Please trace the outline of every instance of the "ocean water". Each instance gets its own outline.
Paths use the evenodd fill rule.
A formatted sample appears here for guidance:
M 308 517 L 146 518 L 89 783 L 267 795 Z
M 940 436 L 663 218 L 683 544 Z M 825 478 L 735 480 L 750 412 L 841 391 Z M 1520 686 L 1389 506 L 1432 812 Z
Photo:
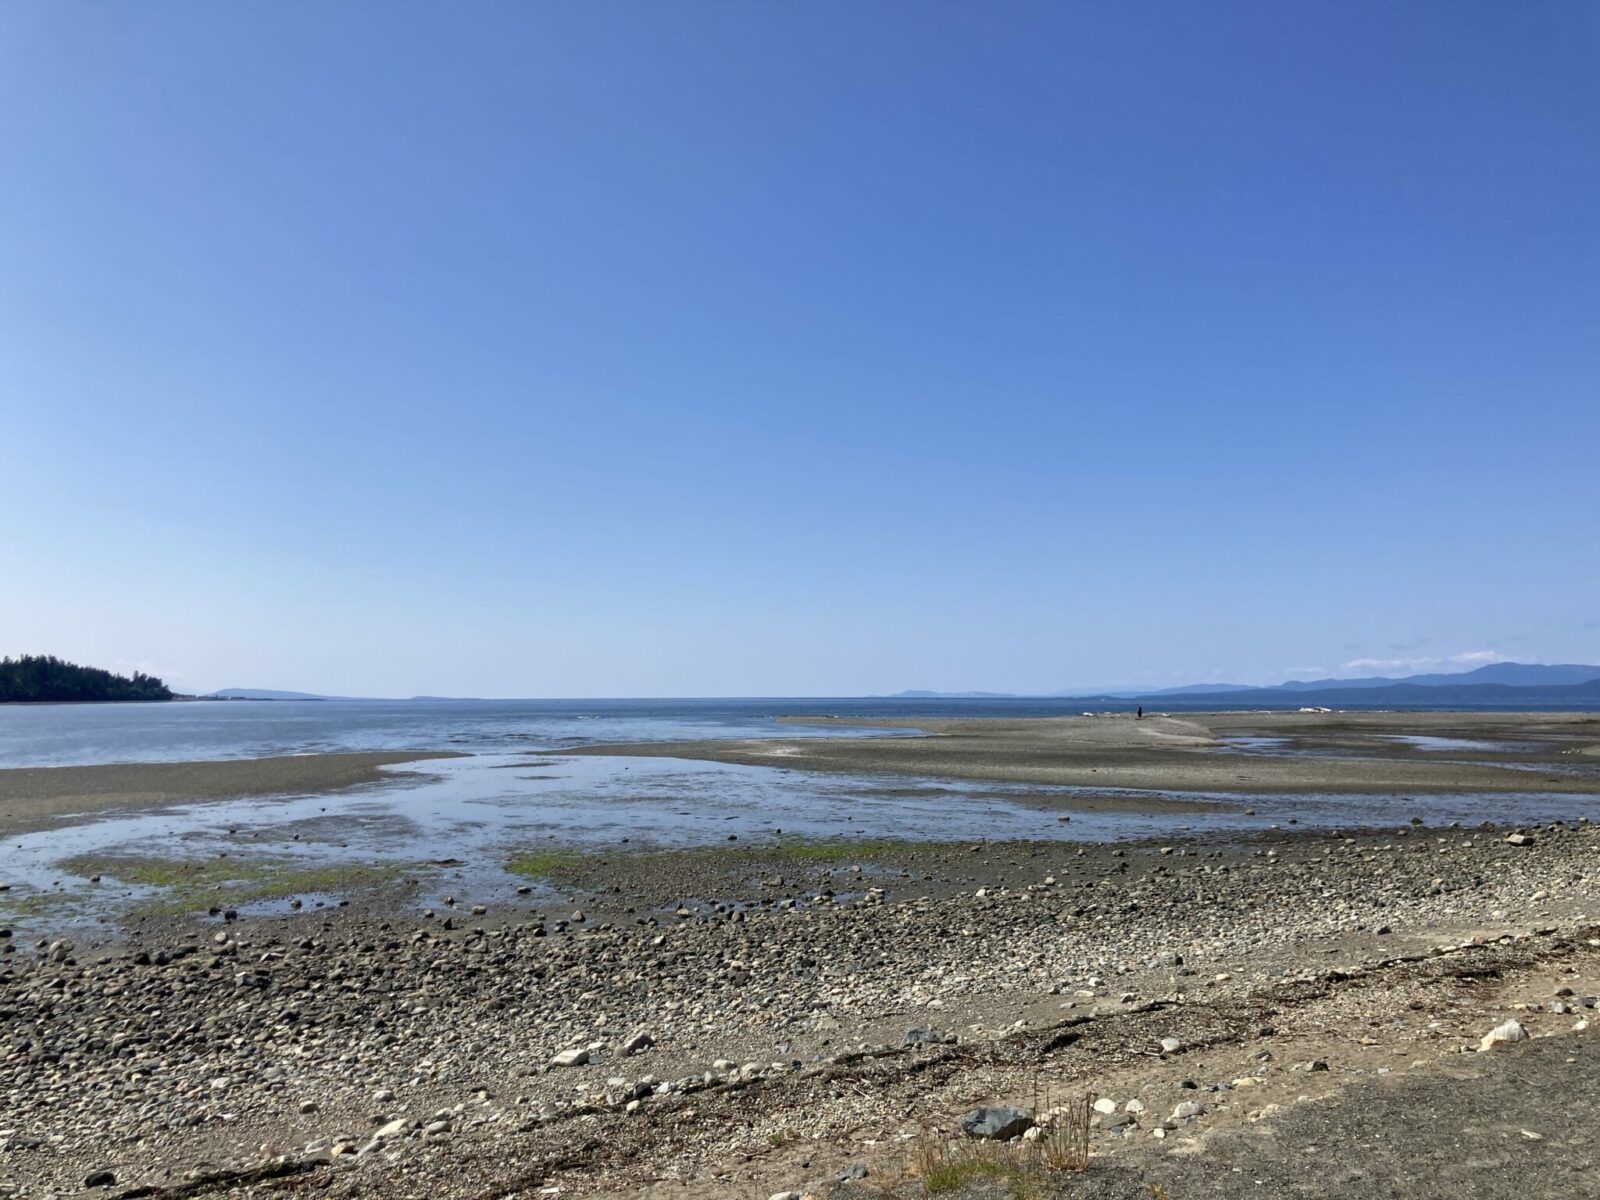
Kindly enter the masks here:
M 0 705 L 0 768 L 161 761 L 187 761 L 347 751 L 436 749 L 488 753 L 568 748 L 603 743 L 770 736 L 908 736 L 905 731 L 779 725 L 779 716 L 828 714 L 849 717 L 1073 716 L 1086 710 L 1082 699 L 1016 698 L 932 699 L 758 698 L 754 699 L 201 701 L 140 704 Z M 1166 712 L 1204 711 L 1176 699 L 1162 706 Z M 1096 704 L 1095 711 L 1133 711 L 1133 704 Z
M 896 732 L 779 725 L 776 718 L 788 715 L 893 716 L 1055 716 L 1082 713 L 1082 702 L 1010 699 L 946 700 L 876 700 L 856 698 L 789 698 L 785 699 L 204 701 L 138 704 L 0 705 L 0 768 L 162 761 L 190 761 L 347 751 L 437 749 L 487 753 L 566 748 L 603 743 L 771 736 L 892 736 Z

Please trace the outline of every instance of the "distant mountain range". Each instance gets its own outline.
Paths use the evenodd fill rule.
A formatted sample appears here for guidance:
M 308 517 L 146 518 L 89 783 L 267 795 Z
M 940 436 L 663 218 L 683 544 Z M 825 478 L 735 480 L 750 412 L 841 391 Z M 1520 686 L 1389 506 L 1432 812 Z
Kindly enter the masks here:
M 1491 664 L 1467 672 L 1422 674 L 1405 677 L 1332 678 L 1264 686 L 1232 684 L 1200 684 L 1156 690 L 1117 689 L 1051 692 L 1048 698 L 1158 702 L 1180 699 L 1186 704 L 1210 700 L 1231 705 L 1258 703 L 1281 705 L 1292 703 L 1343 704 L 1424 703 L 1484 705 L 1500 702 L 1520 704 L 1557 704 L 1567 701 L 1594 703 L 1600 700 L 1600 665 L 1560 664 L 1528 664 L 1507 662 Z M 889 698 L 1025 698 L 1010 693 L 906 691 Z
M 226 688 L 203 695 L 200 699 L 233 700 L 306 701 L 364 700 L 376 698 L 316 694 L 293 691 L 247 688 Z M 441 701 L 467 699 L 462 697 L 420 695 L 407 698 L 414 701 Z
M 322 700 L 338 698 L 300 692 L 265 689 L 239 688 L 225 688 L 205 695 L 201 699 L 238 700 Z

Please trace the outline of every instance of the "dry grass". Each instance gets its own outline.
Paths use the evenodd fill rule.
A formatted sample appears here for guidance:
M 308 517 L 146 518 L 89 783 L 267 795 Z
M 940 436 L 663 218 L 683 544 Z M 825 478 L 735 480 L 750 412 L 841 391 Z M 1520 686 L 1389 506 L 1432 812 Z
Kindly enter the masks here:
M 1090 1138 L 1090 1117 L 1092 1109 L 1092 1097 L 1087 1095 L 1045 1109 L 1055 1115 L 1044 1128 L 1043 1136 L 1034 1144 L 1041 1161 L 1049 1170 L 1061 1173 L 1084 1171 L 1088 1166 Z
M 1033 1139 L 1003 1143 L 950 1137 L 926 1126 L 919 1130 L 883 1193 L 886 1197 L 943 1196 L 972 1193 L 985 1195 L 1002 1194 L 1010 1200 L 1047 1200 L 1056 1195 L 1065 1176 L 1083 1171 L 1088 1166 L 1092 1095 L 1058 1102 L 1048 1093 L 1041 1093 L 1036 1081 L 1034 1111 L 1039 1115 L 1039 1135 Z

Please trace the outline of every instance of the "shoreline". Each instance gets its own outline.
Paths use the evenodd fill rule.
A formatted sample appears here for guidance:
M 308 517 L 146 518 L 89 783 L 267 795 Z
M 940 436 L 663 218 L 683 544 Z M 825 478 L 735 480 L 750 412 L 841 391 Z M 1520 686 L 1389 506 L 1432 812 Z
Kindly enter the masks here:
M 274 1173 L 296 1175 L 333 1196 L 466 1200 L 560 1189 L 563 1196 L 745 1200 L 789 1190 L 828 1200 L 861 1200 L 874 1193 L 829 1182 L 861 1162 L 875 1185 L 891 1185 L 918 1130 L 949 1130 L 975 1104 L 1032 1105 L 1085 1091 L 1117 1100 L 1117 1120 L 1094 1118 L 1091 1169 L 1064 1193 L 1129 1200 L 1162 1192 L 1208 1200 L 1237 1195 L 1237 1161 L 1286 1196 L 1305 1175 L 1304 1144 L 1345 1145 L 1350 1121 L 1402 1084 L 1410 1111 L 1452 1105 L 1438 1142 L 1453 1153 L 1461 1114 L 1555 1139 L 1571 1116 L 1571 1087 L 1496 1084 L 1516 1063 L 1595 1061 L 1592 996 L 1600 992 L 1600 883 L 1592 869 L 1600 828 L 1541 826 L 1514 843 L 1500 830 L 1393 829 L 1359 835 L 1276 833 L 1229 846 L 1182 838 L 1167 846 L 1048 843 L 914 844 L 810 861 L 775 862 L 736 848 L 652 862 L 621 853 L 585 860 L 542 905 L 522 907 L 512 894 L 466 892 L 431 914 L 357 906 L 304 915 L 152 924 L 107 957 L 19 953 L 0 960 L 0 1000 L 38 1045 L 0 1063 L 0 1088 L 34 1101 L 13 1111 L 0 1176 L 28 1197 L 73 1189 L 99 1170 L 156 1195 L 186 1195 L 196 1163 L 240 1197 L 275 1196 Z M 1532 1040 L 1491 1055 L 1462 1055 L 1514 1012 Z M 1320 1192 L 1344 1200 L 1372 1194 L 1371 1179 Z M 733 884 L 751 892 L 741 908 L 711 903 Z M 1407 1156 L 1433 1144 L 1424 1121 L 1408 1134 Z M 105 1029 L 118 1029 L 122 1052 L 105 1052 Z
M 790 717 L 782 723 L 808 726 L 922 730 L 925 737 L 712 739 L 686 742 L 624 743 L 573 748 L 567 754 L 674 758 L 803 770 L 931 777 L 1021 784 L 1172 792 L 1401 794 L 1406 793 L 1600 793 L 1600 774 L 1591 771 L 1600 756 L 1600 713 L 1316 713 L 1240 712 L 1146 716 L 1115 715 L 1062 718 L 886 718 Z M 1506 743 L 1508 748 L 1475 748 L 1442 753 L 1404 743 L 1408 736 Z M 1228 738 L 1262 738 L 1290 743 L 1282 752 L 1251 753 Z
M 114 1174 L 117 1189 L 176 1200 L 202 1187 L 266 1200 L 289 1174 L 332 1197 L 464 1199 L 520 1195 L 732 1200 L 783 1193 L 835 1200 L 922 1194 L 894 1184 L 917 1138 L 949 1136 L 975 1103 L 1047 1107 L 1049 1094 L 1116 1099 L 1093 1120 L 1091 1168 L 1063 1193 L 1117 1200 L 1160 1194 L 1219 1200 L 1237 1195 L 1236 1163 L 1288 1196 L 1312 1178 L 1302 1147 L 1372 1141 L 1359 1122 L 1403 1086 L 1402 1113 L 1448 1114 L 1417 1123 L 1383 1177 L 1319 1190 L 1338 1200 L 1415 1192 L 1428 1152 L 1450 1161 L 1461 1125 L 1490 1113 L 1518 1149 L 1538 1153 L 1523 1128 L 1562 1142 L 1562 1168 L 1600 1169 L 1600 1152 L 1565 1141 L 1574 1086 L 1527 1087 L 1529 1075 L 1600 1066 L 1600 1009 L 1600 827 L 1584 815 L 1527 826 L 1415 824 L 1409 810 L 1365 828 L 1162 833 L 1118 839 L 742 838 L 658 851 L 622 839 L 583 852 L 522 833 L 523 857 L 487 873 L 420 837 L 393 870 L 360 860 L 326 871 L 303 848 L 349 831 L 310 802 L 311 817 L 255 843 L 282 815 L 255 816 L 231 844 L 138 845 L 74 863 L 101 896 L 139 885 L 138 914 L 40 941 L 23 929 L 0 942 L 0 1006 L 13 1024 L 15 1052 L 0 1061 L 0 1093 L 20 1097 L 0 1139 L 0 1180 L 29 1200 Z M 1238 772 L 1263 780 L 1330 772 L 1378 791 L 1394 778 L 1522 778 L 1545 791 L 1544 772 L 1600 741 L 1600 718 L 1424 716 L 1218 714 L 1195 718 L 908 722 L 926 738 L 781 738 L 738 745 L 766 766 L 876 774 L 885 798 L 938 795 L 934 783 L 905 784 L 885 761 L 912 754 L 923 777 L 992 778 L 975 772 L 1083 772 L 1097 787 Z M 54 822 L 236 796 L 338 791 L 393 777 L 381 768 L 459 754 L 382 752 L 0 771 L 0 821 Z M 727 742 L 533 751 L 538 756 L 720 753 Z M 1408 736 L 1479 738 L 1485 767 L 1391 739 Z M 1514 1013 L 1530 1039 L 1501 1053 L 1463 1056 Z M 1149 798 L 1088 793 L 1073 804 L 1144 805 Z M 860 1165 L 882 1192 L 833 1181 Z M 1249 753 L 1228 737 L 1285 738 Z M 1186 812 L 1204 800 L 1155 797 Z M 985 799 L 953 788 L 951 806 Z
M 150 811 L 175 805 L 261 796 L 336 792 L 392 778 L 382 767 L 434 759 L 465 757 L 457 751 L 373 751 L 191 761 L 0 769 L 0 837 L 48 829 L 75 823 L 75 819 L 109 813 Z

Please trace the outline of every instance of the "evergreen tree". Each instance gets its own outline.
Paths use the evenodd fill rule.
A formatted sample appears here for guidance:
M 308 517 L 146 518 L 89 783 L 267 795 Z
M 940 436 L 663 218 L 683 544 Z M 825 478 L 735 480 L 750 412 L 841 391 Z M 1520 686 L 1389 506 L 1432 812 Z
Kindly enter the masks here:
M 0 702 L 164 701 L 173 699 L 173 693 L 160 679 L 137 671 L 130 677 L 95 668 L 79 666 L 52 656 L 25 656 L 0 658 Z

